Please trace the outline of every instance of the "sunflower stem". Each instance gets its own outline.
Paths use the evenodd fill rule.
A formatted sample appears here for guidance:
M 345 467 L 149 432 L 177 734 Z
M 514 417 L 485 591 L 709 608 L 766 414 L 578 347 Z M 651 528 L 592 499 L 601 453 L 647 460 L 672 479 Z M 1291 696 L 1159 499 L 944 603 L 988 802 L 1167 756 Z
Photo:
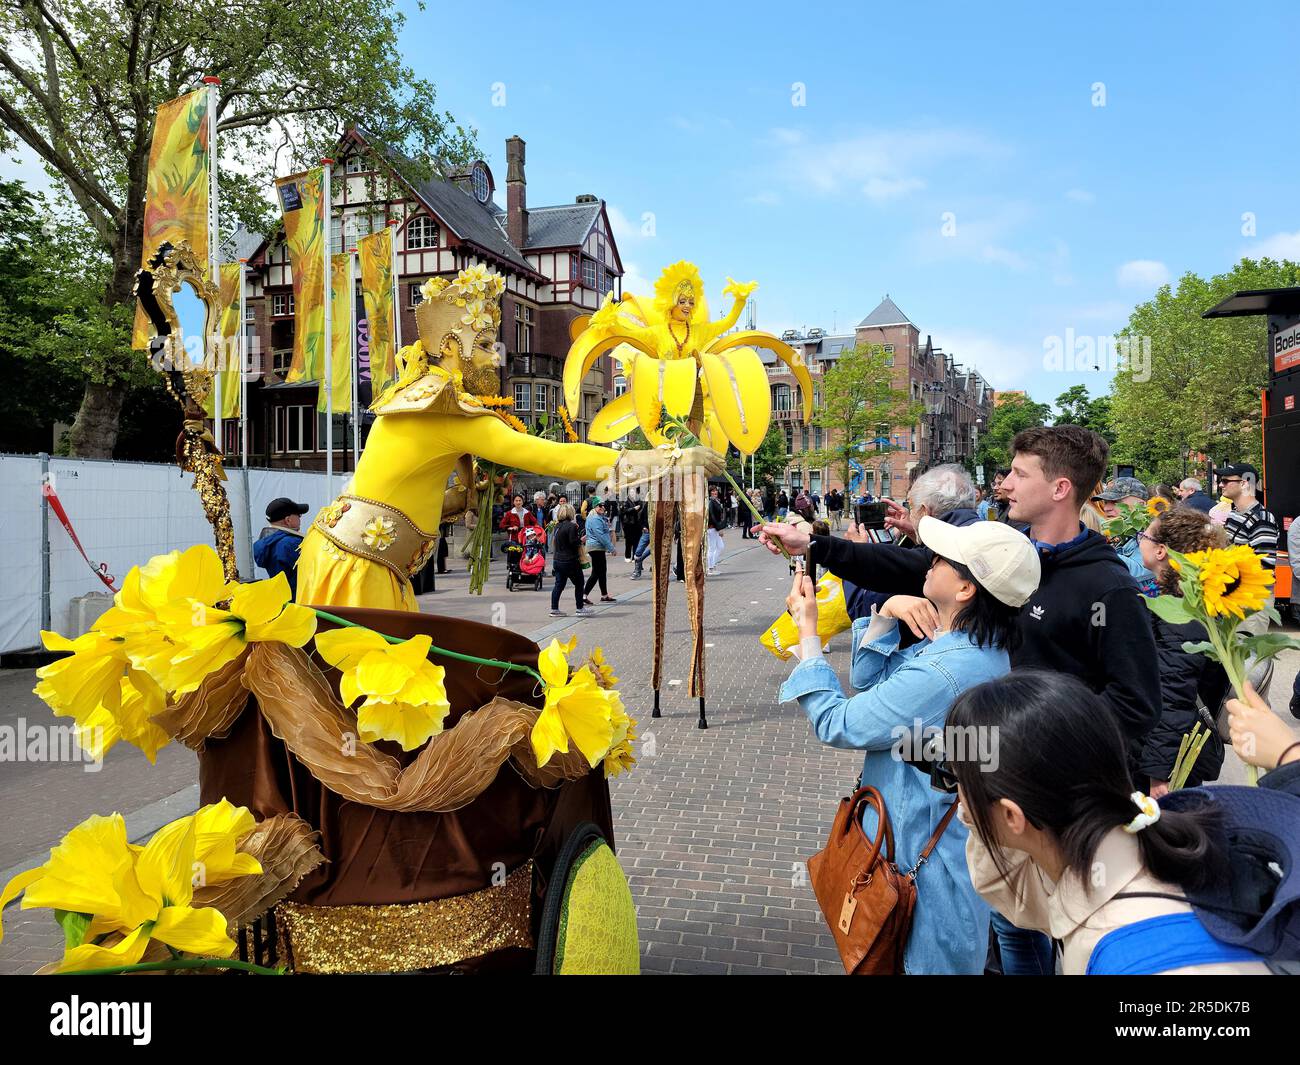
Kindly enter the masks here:
M 544 685 L 545 681 L 539 672 L 525 665 L 480 657 L 457 652 L 431 645 L 430 653 L 477 664 L 497 667 L 507 671 L 520 671 L 528 674 Z M 367 627 L 322 610 L 313 608 L 316 615 L 320 618 L 332 622 L 341 626 L 376 631 Z M 381 633 L 376 633 L 390 643 L 398 645 L 407 641 L 403 638 Z
M 52 974 L 59 976 L 105 976 L 129 973 L 178 970 L 219 969 L 232 969 L 257 975 L 277 976 L 286 973 L 283 968 L 270 968 L 234 959 L 206 958 L 175 958 L 164 961 L 140 963 L 97 969 L 65 971 Z

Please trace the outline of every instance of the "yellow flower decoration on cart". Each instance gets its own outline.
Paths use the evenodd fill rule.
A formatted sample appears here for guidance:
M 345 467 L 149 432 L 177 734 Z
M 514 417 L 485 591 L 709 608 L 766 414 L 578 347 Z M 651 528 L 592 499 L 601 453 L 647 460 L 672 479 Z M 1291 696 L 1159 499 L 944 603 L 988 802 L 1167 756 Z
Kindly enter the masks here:
M 545 704 L 530 736 L 537 764 L 543 767 L 556 752 L 569 752 L 571 742 L 575 744 L 593 768 L 609 753 L 616 740 L 615 717 L 622 712 L 622 702 L 617 692 L 603 689 L 591 669 L 584 665 L 571 676 L 567 656 L 576 643 L 576 637 L 564 646 L 556 639 L 539 655 L 538 668 L 545 684 Z
M 812 416 L 812 380 L 802 355 L 771 334 L 756 330 L 729 332 L 736 324 L 755 283 L 742 284 L 730 279 L 723 292 L 733 297 L 733 305 L 724 319 L 710 320 L 698 268 L 686 261 L 665 268 L 656 285 L 652 302 L 628 294 L 616 303 L 611 293 L 594 315 L 574 321 L 575 338 L 563 369 L 566 406 L 577 410 L 583 379 L 600 356 L 610 352 L 630 378 L 628 391 L 605 406 L 594 418 L 587 436 L 594 443 L 612 443 L 639 426 L 653 445 L 666 440 L 660 429 L 661 413 L 687 418 L 699 390 L 704 416 L 700 436 L 703 444 L 724 452 L 728 443 L 751 455 L 763 441 L 770 421 L 771 399 L 767 371 L 754 347 L 767 348 L 790 367 L 801 388 L 805 422 Z
M 223 801 L 164 826 L 142 848 L 129 844 L 122 815 L 94 815 L 73 829 L 54 847 L 46 864 L 12 878 L 0 894 L 0 909 L 22 893 L 22 909 L 49 908 L 56 911 L 65 934 L 65 951 L 59 971 L 115 967 L 140 962 L 151 940 L 190 954 L 229 957 L 236 946 L 227 933 L 227 919 L 217 908 L 191 906 L 197 870 L 201 884 L 210 884 L 263 871 L 253 856 L 236 854 L 237 843 L 254 827 L 250 812 Z
M 391 644 L 375 631 L 346 627 L 319 633 L 314 644 L 325 661 L 341 670 L 340 695 L 346 707 L 364 699 L 358 711 L 358 728 L 362 741 L 393 740 L 405 750 L 413 750 L 441 731 L 450 708 L 445 688 L 445 668 L 427 660 L 432 643 L 430 636 L 420 634 L 400 644 Z

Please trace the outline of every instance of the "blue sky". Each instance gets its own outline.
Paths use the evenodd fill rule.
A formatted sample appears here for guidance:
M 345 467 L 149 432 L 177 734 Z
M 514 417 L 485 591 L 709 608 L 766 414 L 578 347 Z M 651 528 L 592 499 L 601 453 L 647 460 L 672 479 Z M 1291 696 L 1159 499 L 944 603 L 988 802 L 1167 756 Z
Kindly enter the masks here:
M 438 4 L 421 13 L 411 4 L 402 48 L 419 73 L 437 82 L 441 106 L 479 130 L 480 144 L 502 187 L 506 136 L 526 138 L 529 203 L 550 205 L 589 191 L 609 201 L 631 289 L 644 288 L 665 264 L 687 257 L 700 265 L 718 314 L 724 278 L 756 279 L 758 326 L 850 329 L 888 292 L 922 332 L 1001 388 L 1022 388 L 1047 401 L 1080 380 L 1104 392 L 1109 373 L 1044 370 L 1048 337 L 1107 336 L 1123 326 L 1132 307 L 1184 272 L 1219 273 L 1244 254 L 1300 257 L 1300 219 L 1290 152 L 1298 101 L 1296 62 L 1286 54 L 1295 5 L 1150 4 L 1004 5 L 750 4 L 608 7 L 602 16 L 566 6 L 502 3 L 481 19 L 450 20 Z M 452 29 L 466 34 L 463 58 L 445 40 Z M 1256 236 L 1242 235 L 1246 212 L 1254 213 Z
M 1288 48 L 1295 4 L 1087 3 L 1069 9 L 1040 3 L 892 5 L 769 3 L 586 8 L 507 2 L 453 17 L 438 3 L 423 11 L 403 0 L 409 18 L 401 45 L 409 63 L 439 87 L 439 106 L 474 128 L 504 194 L 504 139 L 516 132 L 528 141 L 529 203 L 543 206 L 589 192 L 608 200 L 631 291 L 644 291 L 664 265 L 686 257 L 701 266 L 717 314 L 726 276 L 761 282 L 756 298 L 758 326 L 778 333 L 789 327 L 850 330 L 887 292 L 925 335 L 1001 388 L 1022 388 L 1047 401 L 1078 381 L 1104 392 L 1110 373 L 1047 370 L 1043 356 L 1054 338 L 1109 337 L 1164 279 L 1223 271 L 1243 255 L 1300 258 L 1300 217 L 1291 157 L 1300 81 Z M 0 163 L 0 173 L 46 184 L 24 152 Z M 1247 212 L 1254 217 L 1255 235 L 1242 232 Z

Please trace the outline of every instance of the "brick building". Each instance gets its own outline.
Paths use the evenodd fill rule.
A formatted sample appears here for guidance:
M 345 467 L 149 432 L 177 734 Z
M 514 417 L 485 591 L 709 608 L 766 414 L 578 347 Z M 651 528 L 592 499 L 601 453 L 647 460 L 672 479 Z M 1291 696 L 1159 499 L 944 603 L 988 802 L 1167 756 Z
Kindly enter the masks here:
M 411 343 L 418 335 L 414 314 L 422 284 L 432 276 L 449 276 L 481 262 L 505 278 L 500 339 L 506 355 L 501 372 L 501 394 L 515 399 L 515 413 L 529 424 L 563 404 L 562 365 L 570 344 L 570 322 L 596 309 L 607 292 L 620 294 L 623 270 L 604 200 L 590 194 L 577 195 L 572 203 L 535 207 L 527 205 L 524 140 L 515 136 L 506 141 L 505 208 L 496 203 L 497 182 L 487 162 L 480 160 L 444 177 L 418 178 L 409 159 L 355 127 L 341 138 L 332 172 L 332 251 L 354 250 L 357 240 L 395 220 L 402 343 Z M 239 231 L 224 246 L 224 259 L 248 259 L 246 298 L 250 370 L 261 378 L 248 384 L 249 463 L 319 469 L 325 466 L 325 415 L 316 411 L 318 384 L 284 382 L 292 355 L 294 329 L 292 273 L 281 229 L 265 238 Z M 584 380 L 581 407 L 570 414 L 583 437 L 591 418 L 613 394 L 612 359 L 604 355 Z M 357 330 L 359 405 L 363 411 L 371 401 L 365 310 L 360 298 L 358 269 Z M 351 468 L 352 420 L 341 412 L 334 415 L 335 470 Z M 238 422 L 224 425 L 226 453 L 239 454 Z M 371 417 L 361 414 L 362 444 Z
M 849 333 L 830 335 L 819 329 L 788 333 L 782 338 L 803 355 L 813 378 L 815 407 L 820 401 L 821 378 L 843 353 L 861 345 L 881 346 L 893 371 L 892 386 L 927 408 L 913 425 L 881 426 L 879 439 L 889 441 L 883 457 L 874 442 L 868 440 L 863 463 L 867 468 L 862 487 L 876 496 L 904 497 L 917 473 L 944 462 L 971 463 L 980 431 L 986 425 L 994 391 L 976 370 L 965 370 L 918 329 L 888 296 Z M 845 488 L 838 470 L 809 467 L 803 456 L 826 445 L 821 427 L 802 424 L 802 399 L 795 378 L 775 356 L 761 351 L 768 370 L 772 392 L 773 420 L 784 428 L 790 460 L 784 475 L 785 486 L 823 493 L 833 487 Z

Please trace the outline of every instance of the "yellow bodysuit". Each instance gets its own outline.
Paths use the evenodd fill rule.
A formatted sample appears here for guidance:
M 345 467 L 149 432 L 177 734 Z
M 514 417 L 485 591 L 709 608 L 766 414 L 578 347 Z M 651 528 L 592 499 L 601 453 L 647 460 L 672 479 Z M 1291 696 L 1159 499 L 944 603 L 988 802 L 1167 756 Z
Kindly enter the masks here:
M 318 514 L 302 543 L 298 565 L 297 600 L 302 604 L 418 610 L 409 579 L 398 574 L 416 563 L 408 545 L 417 545 L 426 560 L 436 540 L 447 479 L 463 455 L 475 455 L 503 465 L 569 480 L 600 480 L 611 475 L 620 453 L 615 449 L 580 443 L 558 443 L 520 433 L 490 412 L 468 414 L 464 397 L 455 403 L 445 401 L 455 393 L 451 381 L 440 382 L 436 369 L 405 391 L 419 399 L 387 406 L 402 408 L 419 402 L 421 409 L 380 410 L 348 492 Z M 341 531 L 359 514 L 367 518 L 356 535 L 344 536 Z M 415 527 L 414 533 L 402 524 L 402 515 Z M 388 563 L 378 560 L 395 553 Z

